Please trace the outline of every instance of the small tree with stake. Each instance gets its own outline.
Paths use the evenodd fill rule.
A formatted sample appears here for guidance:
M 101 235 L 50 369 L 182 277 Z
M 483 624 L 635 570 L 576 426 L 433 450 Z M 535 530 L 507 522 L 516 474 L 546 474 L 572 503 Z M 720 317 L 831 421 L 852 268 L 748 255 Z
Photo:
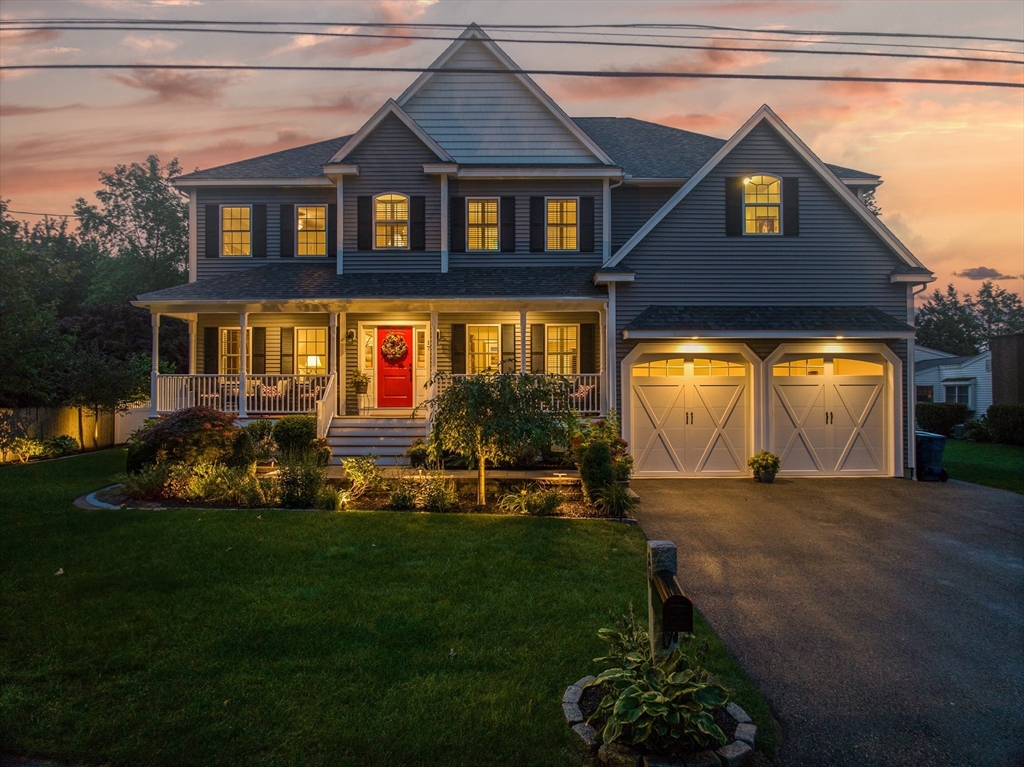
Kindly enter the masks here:
M 440 394 L 425 403 L 432 418 L 431 448 L 438 458 L 443 451 L 450 451 L 474 463 L 478 471 L 478 505 L 486 505 L 485 473 L 487 461 L 512 460 L 530 448 L 538 449 L 551 444 L 566 444 L 576 417 L 568 405 L 569 382 L 557 376 L 525 374 L 477 375 L 469 377 L 454 377 L 446 373 L 438 373 L 431 382 L 438 384 Z

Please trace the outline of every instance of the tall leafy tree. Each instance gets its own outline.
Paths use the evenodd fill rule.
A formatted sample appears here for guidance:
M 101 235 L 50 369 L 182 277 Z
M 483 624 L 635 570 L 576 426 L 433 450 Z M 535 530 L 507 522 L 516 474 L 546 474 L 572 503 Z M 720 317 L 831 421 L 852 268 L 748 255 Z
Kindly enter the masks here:
M 949 283 L 944 294 L 936 289 L 916 314 L 917 343 L 961 356 L 974 355 L 987 348 L 992 336 L 1024 331 L 1024 306 L 1019 295 L 1012 293 L 986 280 L 979 289 L 976 300 L 969 292 L 961 297 L 953 285 Z
M 979 289 L 974 304 L 980 325 L 984 348 L 987 348 L 989 340 L 995 336 L 1024 332 L 1024 305 L 1019 295 L 1008 291 L 990 281 L 985 281 Z

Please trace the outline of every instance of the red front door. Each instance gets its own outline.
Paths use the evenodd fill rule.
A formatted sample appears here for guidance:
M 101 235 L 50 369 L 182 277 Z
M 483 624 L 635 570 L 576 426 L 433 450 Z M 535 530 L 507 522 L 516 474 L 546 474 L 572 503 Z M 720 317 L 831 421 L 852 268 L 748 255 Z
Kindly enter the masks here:
M 400 408 L 413 406 L 412 327 L 377 327 L 377 408 Z

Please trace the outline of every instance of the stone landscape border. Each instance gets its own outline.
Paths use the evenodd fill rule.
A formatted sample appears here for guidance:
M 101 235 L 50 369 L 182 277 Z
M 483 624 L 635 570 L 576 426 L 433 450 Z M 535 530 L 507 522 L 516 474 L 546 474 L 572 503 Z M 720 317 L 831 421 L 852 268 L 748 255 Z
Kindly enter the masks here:
M 747 713 L 733 701 L 728 704 L 725 710 L 738 722 L 733 741 L 716 749 L 710 749 L 695 753 L 683 759 L 644 755 L 622 744 L 598 745 L 596 730 L 584 720 L 578 704 L 585 686 L 596 680 L 595 676 L 585 676 L 567 688 L 562 699 L 563 714 L 570 727 L 580 738 L 588 749 L 597 753 L 599 761 L 607 767 L 689 767 L 741 767 L 747 763 L 753 754 L 757 728 Z

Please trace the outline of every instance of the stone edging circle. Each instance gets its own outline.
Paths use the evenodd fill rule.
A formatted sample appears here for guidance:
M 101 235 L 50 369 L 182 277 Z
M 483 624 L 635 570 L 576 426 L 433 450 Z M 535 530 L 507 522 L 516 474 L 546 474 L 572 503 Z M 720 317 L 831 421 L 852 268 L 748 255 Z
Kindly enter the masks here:
M 748 714 L 734 702 L 728 703 L 726 710 L 738 723 L 733 741 L 716 749 L 697 752 L 683 759 L 643 755 L 624 745 L 616 744 L 597 746 L 597 731 L 585 721 L 578 705 L 584 687 L 595 680 L 595 676 L 585 676 L 567 688 L 562 699 L 563 714 L 570 727 L 580 738 L 588 749 L 596 751 L 600 762 L 610 767 L 698 767 L 741 767 L 752 757 L 757 729 Z

